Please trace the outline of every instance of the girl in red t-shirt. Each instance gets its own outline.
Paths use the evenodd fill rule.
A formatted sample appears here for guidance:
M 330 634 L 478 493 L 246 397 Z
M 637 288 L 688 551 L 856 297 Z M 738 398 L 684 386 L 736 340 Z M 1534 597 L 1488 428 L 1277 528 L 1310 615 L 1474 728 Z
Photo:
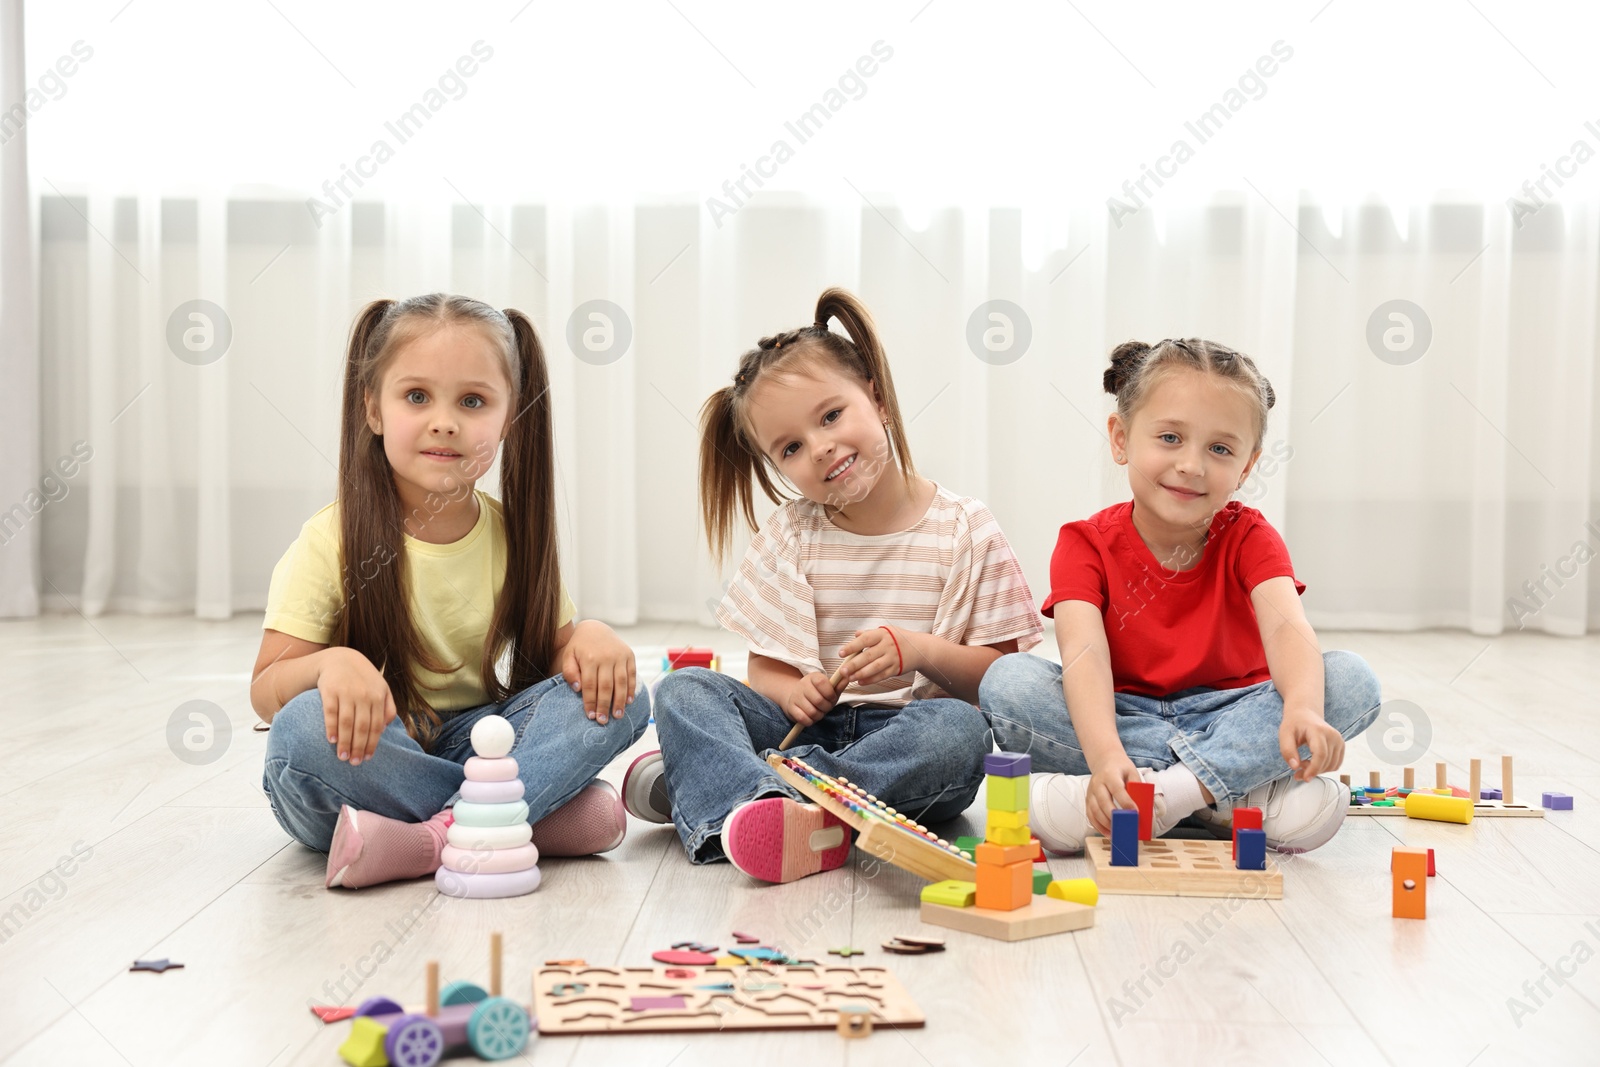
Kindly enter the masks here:
M 1077 852 L 1092 829 L 1108 835 L 1111 811 L 1134 806 L 1125 784 L 1142 780 L 1156 784 L 1155 831 L 1161 834 L 1187 816 L 1226 836 L 1235 806 L 1260 807 L 1268 844 L 1280 852 L 1309 851 L 1333 837 L 1350 802 L 1346 786 L 1322 774 L 1341 765 L 1345 742 L 1374 722 L 1380 701 L 1378 680 L 1359 655 L 1322 651 L 1298 600 L 1305 587 L 1295 579 L 1284 542 L 1259 512 L 1228 497 L 1243 486 L 1260 458 L 1273 390 L 1249 358 L 1213 342 L 1194 339 L 1118 345 L 1102 381 L 1118 402 L 1108 426 L 1113 459 L 1128 470 L 1133 499 L 1062 527 L 1051 565 L 1051 591 L 1041 610 L 1054 620 L 1063 667 L 1031 654 L 1007 654 L 988 668 L 979 697 L 1002 750 L 1030 752 L 1034 773 L 1029 822 L 1042 843 L 1055 851 Z

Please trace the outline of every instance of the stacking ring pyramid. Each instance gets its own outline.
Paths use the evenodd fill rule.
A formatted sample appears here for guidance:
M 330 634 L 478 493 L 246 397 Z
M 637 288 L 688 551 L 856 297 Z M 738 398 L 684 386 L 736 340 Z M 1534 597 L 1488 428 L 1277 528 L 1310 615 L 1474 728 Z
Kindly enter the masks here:
M 540 885 L 541 876 L 537 866 L 538 850 L 531 842 L 532 829 L 517 761 L 508 755 L 515 740 L 514 729 L 505 717 L 490 715 L 478 721 L 472 729 L 471 739 L 475 755 L 467 760 L 460 801 L 453 808 L 454 821 L 447 831 L 447 840 L 435 878 L 436 887 L 441 894 L 461 898 L 497 898 L 528 894 Z

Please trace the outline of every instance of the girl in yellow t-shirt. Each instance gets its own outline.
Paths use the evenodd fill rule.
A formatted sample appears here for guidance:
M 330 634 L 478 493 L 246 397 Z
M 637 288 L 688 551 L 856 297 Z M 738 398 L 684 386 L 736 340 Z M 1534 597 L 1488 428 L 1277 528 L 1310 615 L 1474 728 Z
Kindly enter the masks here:
M 438 867 L 476 721 L 495 713 L 510 720 L 534 847 L 548 856 L 608 851 L 624 838 L 626 813 L 614 789 L 595 776 L 645 731 L 649 699 L 637 685 L 633 651 L 601 622 L 575 622 L 558 569 L 548 373 L 539 339 L 527 316 L 460 296 L 432 294 L 368 304 L 353 324 L 346 357 L 337 502 L 312 517 L 274 570 L 263 639 L 251 682 L 251 705 L 270 725 L 262 786 L 280 823 L 298 842 L 329 853 L 326 885 L 354 888 L 430 874 Z M 503 444 L 502 504 L 474 489 Z

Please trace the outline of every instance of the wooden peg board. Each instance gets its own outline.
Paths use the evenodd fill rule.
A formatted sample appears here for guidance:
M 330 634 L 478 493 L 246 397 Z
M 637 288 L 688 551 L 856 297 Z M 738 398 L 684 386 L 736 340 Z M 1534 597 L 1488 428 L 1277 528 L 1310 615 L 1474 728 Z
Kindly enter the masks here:
M 1110 861 L 1110 842 L 1106 837 L 1090 836 L 1085 843 L 1085 854 L 1101 894 L 1150 895 L 1196 897 L 1248 897 L 1256 899 L 1282 899 L 1282 872 L 1269 854 L 1264 871 L 1242 871 L 1235 868 L 1230 841 L 1172 839 L 1162 838 L 1140 843 L 1138 867 L 1113 866 Z
M 1473 804 L 1473 818 L 1503 817 L 1544 818 L 1544 812 L 1541 808 L 1520 804 L 1505 805 L 1503 801 L 1487 800 L 1479 800 Z M 1397 796 L 1393 807 L 1374 807 L 1370 805 L 1351 805 L 1346 814 L 1350 816 L 1406 816 L 1402 798 Z
M 667 978 L 670 968 L 543 967 L 534 971 L 534 1009 L 540 1035 L 800 1029 L 836 1029 L 841 1006 L 869 1006 L 874 1025 L 923 1028 L 925 1017 L 895 976 L 884 967 L 819 966 L 726 967 L 686 968 L 696 972 L 692 978 Z M 681 996 L 684 1007 L 633 1007 L 635 997 L 655 1002 Z
M 883 802 L 870 799 L 859 787 L 824 775 L 800 760 L 773 752 L 766 760 L 783 779 L 859 833 L 856 845 L 875 856 L 930 881 L 976 881 L 976 866 L 955 847 L 916 825 L 899 813 L 891 814 Z

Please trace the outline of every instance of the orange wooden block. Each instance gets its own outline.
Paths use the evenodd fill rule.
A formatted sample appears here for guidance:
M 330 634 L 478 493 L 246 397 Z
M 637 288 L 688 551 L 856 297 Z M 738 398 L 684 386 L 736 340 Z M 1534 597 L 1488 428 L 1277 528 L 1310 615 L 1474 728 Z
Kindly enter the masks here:
M 1032 863 L 1035 849 L 1029 845 L 1001 845 L 991 842 L 984 842 L 977 846 L 974 853 L 974 858 L 979 865 L 1009 866 L 1018 863 Z
M 1398 918 L 1426 919 L 1426 886 L 1428 862 L 1428 851 L 1423 848 L 1393 848 L 1391 864 L 1393 889 L 1392 916 Z
M 1025 860 L 1019 863 L 1000 865 L 978 863 L 977 871 L 976 907 L 1001 911 L 1016 910 L 1032 903 L 1032 864 Z

